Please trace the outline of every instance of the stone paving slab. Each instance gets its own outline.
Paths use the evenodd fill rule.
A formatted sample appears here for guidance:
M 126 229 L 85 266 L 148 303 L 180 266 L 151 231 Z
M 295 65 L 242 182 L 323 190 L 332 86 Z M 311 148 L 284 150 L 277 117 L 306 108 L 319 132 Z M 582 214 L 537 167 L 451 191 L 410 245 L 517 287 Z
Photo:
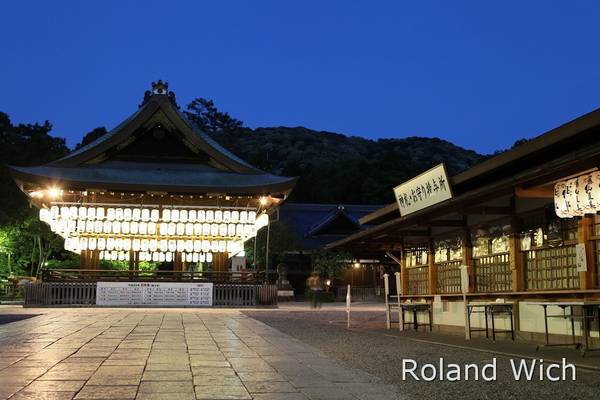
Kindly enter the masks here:
M 0 400 L 47 399 L 111 399 L 115 400 L 154 399 L 234 399 L 251 400 L 386 399 L 396 398 L 393 388 L 384 385 L 376 378 L 361 371 L 343 368 L 318 350 L 235 310 L 153 309 L 73 309 L 26 310 L 39 315 L 0 326 Z M 11 314 L 26 313 L 21 309 L 14 307 L 8 311 L 0 310 Z

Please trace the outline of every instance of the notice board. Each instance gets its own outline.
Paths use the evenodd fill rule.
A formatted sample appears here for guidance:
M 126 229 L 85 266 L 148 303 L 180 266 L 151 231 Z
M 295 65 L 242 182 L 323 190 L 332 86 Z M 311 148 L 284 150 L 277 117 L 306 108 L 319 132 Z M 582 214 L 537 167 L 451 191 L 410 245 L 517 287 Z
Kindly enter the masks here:
M 103 306 L 201 306 L 209 307 L 213 305 L 213 283 L 195 283 L 187 282 L 183 283 L 175 282 L 98 282 L 96 292 L 96 304 Z

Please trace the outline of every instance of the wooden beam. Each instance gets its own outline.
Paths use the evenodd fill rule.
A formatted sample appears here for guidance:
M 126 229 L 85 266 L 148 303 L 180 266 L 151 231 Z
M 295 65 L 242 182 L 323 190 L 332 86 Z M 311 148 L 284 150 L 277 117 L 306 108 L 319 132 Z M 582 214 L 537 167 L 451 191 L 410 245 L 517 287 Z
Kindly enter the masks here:
M 526 189 L 521 187 L 515 187 L 515 195 L 520 198 L 554 198 L 554 188 L 549 185 L 544 185 L 546 186 L 541 186 L 529 188 Z
M 465 225 L 465 221 L 461 219 L 462 220 L 437 220 L 426 222 L 426 225 L 430 227 L 464 227 Z
M 467 214 L 472 214 L 493 215 L 514 215 L 514 211 L 512 207 L 490 206 L 477 206 L 479 207 L 474 207 L 466 209 L 465 212 Z

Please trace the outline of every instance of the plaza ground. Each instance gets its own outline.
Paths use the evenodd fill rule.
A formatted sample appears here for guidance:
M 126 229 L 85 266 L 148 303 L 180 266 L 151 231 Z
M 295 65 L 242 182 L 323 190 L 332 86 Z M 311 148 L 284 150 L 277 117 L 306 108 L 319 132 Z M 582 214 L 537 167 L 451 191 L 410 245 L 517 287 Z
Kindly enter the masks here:
M 279 309 L 166 309 L 42 308 L 0 307 L 0 399 L 328 399 L 512 399 L 597 398 L 600 388 L 600 353 L 590 353 L 584 357 L 575 351 L 564 349 L 536 353 L 534 345 L 502 341 L 475 340 L 468 343 L 459 338 L 436 334 L 402 332 L 384 329 L 383 305 L 355 305 L 350 331 L 346 327 L 346 312 L 338 305 L 325 305 L 321 310 L 310 310 L 304 303 L 281 304 Z M 420 363 L 437 361 L 441 356 L 448 362 L 482 364 L 498 357 L 498 380 L 494 382 L 429 382 L 401 381 L 400 359 L 411 358 Z M 577 382 L 515 382 L 507 360 L 519 356 L 557 358 L 561 355 L 578 364 Z

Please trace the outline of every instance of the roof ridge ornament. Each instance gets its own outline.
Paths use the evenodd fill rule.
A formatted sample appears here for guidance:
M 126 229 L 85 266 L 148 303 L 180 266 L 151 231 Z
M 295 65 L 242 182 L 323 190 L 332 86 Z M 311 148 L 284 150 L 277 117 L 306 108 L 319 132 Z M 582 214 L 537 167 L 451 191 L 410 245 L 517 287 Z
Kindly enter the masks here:
M 138 106 L 141 107 L 149 101 L 151 97 L 156 96 L 167 96 L 170 102 L 178 109 L 181 108 L 177 104 L 175 95 L 173 91 L 169 91 L 168 88 L 169 85 L 167 81 L 163 82 L 160 78 L 157 82 L 151 82 L 152 90 L 147 90 L 144 94 L 143 102 Z

